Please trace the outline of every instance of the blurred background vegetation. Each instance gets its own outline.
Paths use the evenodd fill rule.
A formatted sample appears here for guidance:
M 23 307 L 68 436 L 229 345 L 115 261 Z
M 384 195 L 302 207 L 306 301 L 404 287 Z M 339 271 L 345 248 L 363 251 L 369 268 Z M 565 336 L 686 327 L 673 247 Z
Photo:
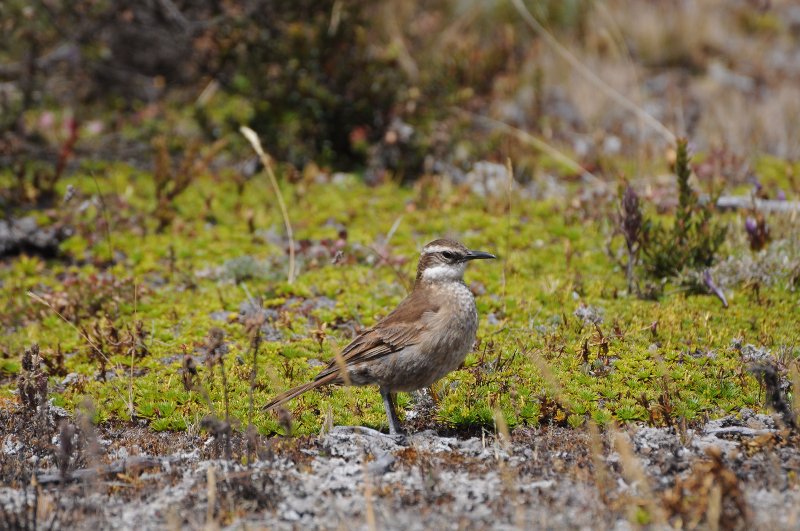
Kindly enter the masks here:
M 0 7 L 0 164 L 29 176 L 58 164 L 71 137 L 66 170 L 85 160 L 121 160 L 144 166 L 153 165 L 151 139 L 163 134 L 170 152 L 180 153 L 193 143 L 223 140 L 234 145 L 215 164 L 231 164 L 230 153 L 250 154 L 235 132 L 242 123 L 259 132 L 269 153 L 298 170 L 313 164 L 332 171 L 361 170 L 370 182 L 393 178 L 408 181 L 426 174 L 466 172 L 474 161 L 514 159 L 518 177 L 531 180 L 551 161 L 507 126 L 520 129 L 569 154 L 596 175 L 616 176 L 648 170 L 650 160 L 662 165 L 668 142 L 596 89 L 528 27 L 510 2 L 439 0 L 374 2 L 333 0 L 286 2 L 267 0 L 223 1 L 153 0 L 5 0 Z M 737 164 L 759 153 L 795 160 L 800 153 L 800 68 L 797 51 L 800 34 L 800 14 L 793 2 L 753 0 L 715 1 L 529 0 L 526 7 L 588 68 L 679 135 L 689 136 L 696 151 L 721 150 L 722 177 L 741 181 L 747 177 Z

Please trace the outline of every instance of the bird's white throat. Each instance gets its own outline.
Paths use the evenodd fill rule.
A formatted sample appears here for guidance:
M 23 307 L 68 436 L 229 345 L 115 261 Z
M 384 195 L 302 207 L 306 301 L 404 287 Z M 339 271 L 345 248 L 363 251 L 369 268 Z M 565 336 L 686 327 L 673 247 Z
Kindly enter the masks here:
M 454 264 L 439 264 L 427 268 L 422 271 L 422 279 L 426 281 L 462 281 L 466 266 L 465 262 Z

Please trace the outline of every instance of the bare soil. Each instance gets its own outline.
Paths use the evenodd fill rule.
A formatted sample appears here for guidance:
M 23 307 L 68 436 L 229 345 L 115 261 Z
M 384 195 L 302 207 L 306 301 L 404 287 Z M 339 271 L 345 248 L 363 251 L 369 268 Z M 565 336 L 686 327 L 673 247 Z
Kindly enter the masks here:
M 319 437 L 271 438 L 233 434 L 230 460 L 222 459 L 225 444 L 205 434 L 152 432 L 144 426 L 108 424 L 96 427 L 82 418 L 66 419 L 53 407 L 44 415 L 33 415 L 11 406 L 0 412 L 1 437 L 0 442 L 0 528 L 130 529 L 179 528 L 280 529 L 343 528 L 420 529 L 592 528 L 625 529 L 648 523 L 649 527 L 796 529 L 800 521 L 800 454 L 797 435 L 781 427 L 777 418 L 745 411 L 692 429 L 635 427 L 601 433 L 557 427 L 515 430 L 508 440 L 489 431 L 450 433 L 443 426 L 433 426 L 398 440 L 367 428 L 337 427 Z

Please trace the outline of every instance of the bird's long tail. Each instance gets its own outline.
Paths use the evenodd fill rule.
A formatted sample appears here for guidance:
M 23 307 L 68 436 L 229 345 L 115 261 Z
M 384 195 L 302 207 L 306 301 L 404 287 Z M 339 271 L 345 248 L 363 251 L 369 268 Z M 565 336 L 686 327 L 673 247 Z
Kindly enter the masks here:
M 322 378 L 300 385 L 282 393 L 274 398 L 263 407 L 264 410 L 270 410 L 276 407 L 280 406 L 310 390 L 336 382 L 338 378 L 338 371 L 325 376 Z

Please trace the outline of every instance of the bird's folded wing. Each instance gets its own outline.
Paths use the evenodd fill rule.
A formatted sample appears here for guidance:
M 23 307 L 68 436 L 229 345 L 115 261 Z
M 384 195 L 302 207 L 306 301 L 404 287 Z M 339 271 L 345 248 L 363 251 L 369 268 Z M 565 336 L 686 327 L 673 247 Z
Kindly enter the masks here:
M 374 326 L 364 331 L 342 350 L 341 357 L 346 366 L 352 366 L 379 358 L 421 342 L 421 337 L 427 329 L 432 318 L 439 310 L 439 306 L 431 303 L 417 296 L 412 292 L 397 308 Z M 329 363 L 328 367 L 318 375 L 317 379 L 322 378 L 338 370 L 340 361 L 335 359 Z

